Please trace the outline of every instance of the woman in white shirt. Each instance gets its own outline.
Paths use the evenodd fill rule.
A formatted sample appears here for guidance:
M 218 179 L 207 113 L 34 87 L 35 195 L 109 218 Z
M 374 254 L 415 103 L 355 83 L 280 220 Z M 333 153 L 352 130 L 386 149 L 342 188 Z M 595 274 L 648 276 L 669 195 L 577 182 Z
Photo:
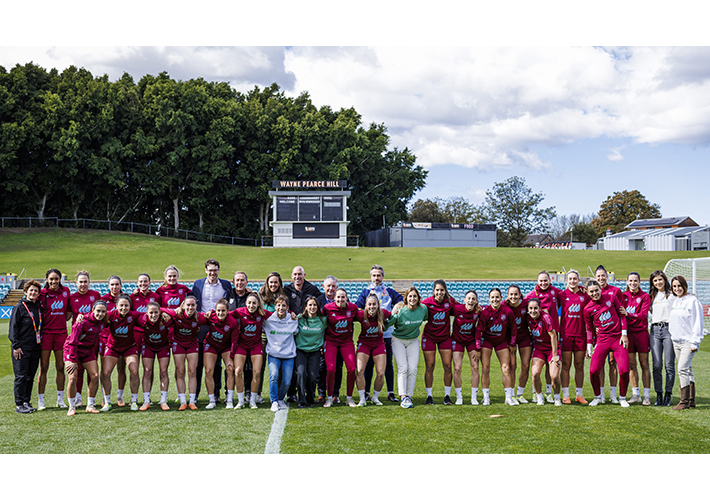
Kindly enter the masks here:
M 664 272 L 659 269 L 650 274 L 649 283 L 649 292 L 651 299 L 650 338 L 653 370 L 652 370 L 654 386 L 657 394 L 656 406 L 670 406 L 672 391 L 675 381 L 675 354 L 671 337 L 668 326 L 672 305 L 676 298 L 672 291 L 670 282 Z M 666 372 L 665 383 L 665 395 L 664 397 L 662 372 L 664 367 Z
M 675 354 L 678 361 L 678 373 L 680 385 L 681 400 L 673 409 L 680 410 L 695 407 L 695 382 L 691 365 L 692 359 L 696 353 L 703 338 L 703 312 L 701 302 L 693 295 L 688 293 L 687 281 L 681 276 L 676 276 L 671 281 L 672 290 L 677 299 L 673 302 L 669 320 L 669 329 L 673 342 Z

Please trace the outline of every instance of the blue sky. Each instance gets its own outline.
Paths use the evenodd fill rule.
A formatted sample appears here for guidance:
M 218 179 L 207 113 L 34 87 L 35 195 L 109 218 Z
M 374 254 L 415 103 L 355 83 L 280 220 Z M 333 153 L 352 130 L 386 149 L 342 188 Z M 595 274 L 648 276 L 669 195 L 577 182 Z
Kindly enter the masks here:
M 283 17 L 273 26 L 241 26 L 233 35 L 218 29 L 229 20 L 209 16 L 210 26 L 194 33 L 163 26 L 165 37 L 130 36 L 107 25 L 86 25 L 90 34 L 108 30 L 110 40 L 87 46 L 91 36 L 77 38 L 64 32 L 29 40 L 23 32 L 0 39 L 0 65 L 9 67 L 31 61 L 61 70 L 73 63 L 116 80 L 125 70 L 137 78 L 165 70 L 176 79 L 202 78 L 227 81 L 240 91 L 277 82 L 289 96 L 307 91 L 317 106 L 354 107 L 366 122 L 384 123 L 389 129 L 392 146 L 411 149 L 429 173 L 427 186 L 415 198 L 463 196 L 475 203 L 482 202 L 487 189 L 513 175 L 523 176 L 534 191 L 545 193 L 545 206 L 555 206 L 558 214 L 593 213 L 615 191 L 639 189 L 651 202 L 660 204 L 664 216 L 690 215 L 700 224 L 710 224 L 710 210 L 706 209 L 710 158 L 710 47 L 673 47 L 675 42 L 689 45 L 706 43 L 692 36 L 695 20 L 688 21 L 681 8 L 652 20 L 665 26 L 673 25 L 674 17 L 686 19 L 682 30 L 626 32 L 625 12 L 641 23 L 649 14 L 617 9 L 616 19 L 603 18 L 598 11 L 582 11 L 589 25 L 559 23 L 557 18 L 535 17 L 526 25 L 521 18 L 534 14 L 524 2 L 517 3 L 521 17 L 510 18 L 505 26 L 485 27 L 485 17 L 462 19 L 434 12 L 428 22 L 405 14 L 393 38 L 376 32 L 387 23 L 378 17 L 368 29 L 350 30 L 364 19 L 362 12 L 349 12 L 351 24 L 311 23 L 316 37 L 308 30 L 294 30 Z M 289 45 L 254 46 L 272 40 Z M 470 35 L 460 29 L 465 25 L 477 31 Z M 195 13 L 196 26 L 204 12 Z M 310 23 L 312 11 L 305 14 Z

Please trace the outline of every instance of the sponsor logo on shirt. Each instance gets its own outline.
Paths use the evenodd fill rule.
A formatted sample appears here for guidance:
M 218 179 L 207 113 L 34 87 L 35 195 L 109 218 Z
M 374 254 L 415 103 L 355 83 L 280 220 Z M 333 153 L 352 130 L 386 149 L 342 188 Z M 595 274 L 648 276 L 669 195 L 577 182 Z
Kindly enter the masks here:
M 518 317 L 515 319 L 516 325 L 520 325 L 522 321 L 522 318 L 520 317 Z
M 87 304 L 80 306 L 77 312 L 84 315 L 89 313 L 91 310 L 91 306 Z
M 581 309 L 581 308 L 580 304 L 574 304 L 569 307 L 568 312 L 573 313 L 579 313 Z
M 502 332 L 502 325 L 500 324 L 495 324 L 490 327 L 490 332 L 493 333 L 498 333 Z
M 342 320 L 335 323 L 335 328 L 336 330 L 340 329 L 344 329 L 348 327 L 347 326 L 348 322 L 346 320 Z
M 445 312 L 441 311 L 443 312 L 438 312 L 433 315 L 433 320 L 437 321 L 441 321 L 444 320 L 445 316 Z
M 114 334 L 124 336 L 128 334 L 128 326 L 123 326 L 115 329 Z
M 626 309 L 627 313 L 630 314 L 635 314 L 636 310 L 636 306 L 632 305 L 628 305 Z
M 257 328 L 258 327 L 254 324 L 249 325 L 245 326 L 244 330 L 245 334 L 247 332 L 255 332 Z
M 538 338 L 542 335 L 541 334 L 539 327 L 538 327 L 531 329 L 531 333 L 533 337 Z
M 51 305 L 50 307 L 52 311 L 55 311 L 63 309 L 64 305 L 64 302 L 61 300 L 57 301 L 54 301 Z
M 366 334 L 377 334 L 379 331 L 378 327 L 374 326 L 375 327 L 371 327 L 366 330 Z
M 465 332 L 463 331 L 468 331 L 472 330 L 473 326 L 473 323 L 468 323 L 461 325 L 460 330 L 460 331 Z
M 180 299 L 176 297 L 173 297 L 168 299 L 167 304 L 169 306 L 178 306 L 180 303 Z
M 142 313 L 146 313 L 147 311 L 147 307 L 148 306 L 144 305 L 139 307 L 136 309 L 136 312 Z

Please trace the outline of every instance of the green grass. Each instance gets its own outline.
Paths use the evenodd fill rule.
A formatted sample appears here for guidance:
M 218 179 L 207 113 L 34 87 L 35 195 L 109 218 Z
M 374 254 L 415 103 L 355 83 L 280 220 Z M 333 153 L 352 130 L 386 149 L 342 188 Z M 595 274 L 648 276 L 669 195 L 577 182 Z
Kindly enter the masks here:
M 407 410 L 387 401 L 383 407 L 350 408 L 342 404 L 332 408 L 290 409 L 281 447 L 281 454 L 365 454 L 557 453 L 593 454 L 706 453 L 710 447 L 710 346 L 704 345 L 693 361 L 698 390 L 697 409 L 681 412 L 666 408 L 634 406 L 628 409 L 609 404 L 594 408 L 572 405 L 563 407 L 526 405 L 511 408 L 504 405 L 499 365 L 493 360 L 491 375 L 491 406 L 443 406 L 442 371 L 439 364 L 435 373 L 434 394 L 437 405 L 424 406 L 423 357 L 420 362 L 414 408 Z M 81 411 L 73 418 L 66 417 L 66 411 L 53 407 L 54 371 L 50 369 L 46 398 L 50 406 L 46 411 L 29 415 L 15 415 L 12 392 L 13 380 L 6 321 L 0 324 L 0 453 L 132 453 L 236 453 L 263 454 L 273 420 L 273 414 L 266 403 L 258 410 L 227 410 L 222 407 L 211 411 L 165 412 L 155 408 L 144 413 L 116 407 L 108 414 L 89 415 Z M 470 400 L 469 370 L 464 367 L 464 402 Z M 170 402 L 176 395 L 171 365 Z M 585 397 L 592 397 L 587 375 L 585 379 Z M 101 436 L 100 440 L 87 444 L 86 436 Z M 204 389 L 198 405 L 202 408 L 207 402 Z M 676 381 L 674 405 L 679 391 Z M 529 398 L 531 383 L 524 394 Z M 36 403 L 36 387 L 32 398 Z
M 182 278 L 190 281 L 204 276 L 204 262 L 209 258 L 220 260 L 223 277 L 229 278 L 235 270 L 244 270 L 252 280 L 261 281 L 272 271 L 278 271 L 288 282 L 293 266 L 302 265 L 306 270 L 308 279 L 319 280 L 330 274 L 349 280 L 366 280 L 374 262 L 384 266 L 387 280 L 400 279 L 425 280 L 439 279 L 536 279 L 539 270 L 558 271 L 563 267 L 578 269 L 584 278 L 588 267 L 594 269 L 601 263 L 621 279 L 633 270 L 646 277 L 655 269 L 662 269 L 669 258 L 710 257 L 710 252 L 573 251 L 501 248 L 385 248 L 296 249 L 258 248 L 193 242 L 127 233 L 65 229 L 0 229 L 0 272 L 19 273 L 25 267 L 29 277 L 44 277 L 48 268 L 56 267 L 71 279 L 79 269 L 88 269 L 95 280 L 104 280 L 116 273 L 127 279 L 136 279 L 139 273 L 147 272 L 156 280 L 162 280 L 162 274 L 167 264 L 175 264 L 182 272 Z

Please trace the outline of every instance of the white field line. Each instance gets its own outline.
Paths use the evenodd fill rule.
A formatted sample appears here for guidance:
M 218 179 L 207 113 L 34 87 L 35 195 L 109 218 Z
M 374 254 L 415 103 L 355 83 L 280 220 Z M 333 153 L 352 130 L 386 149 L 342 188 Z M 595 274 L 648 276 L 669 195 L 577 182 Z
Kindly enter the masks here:
M 287 419 L 288 412 L 288 408 L 276 412 L 268 440 L 265 449 L 265 454 L 280 454 L 280 446 L 283 434 Z

